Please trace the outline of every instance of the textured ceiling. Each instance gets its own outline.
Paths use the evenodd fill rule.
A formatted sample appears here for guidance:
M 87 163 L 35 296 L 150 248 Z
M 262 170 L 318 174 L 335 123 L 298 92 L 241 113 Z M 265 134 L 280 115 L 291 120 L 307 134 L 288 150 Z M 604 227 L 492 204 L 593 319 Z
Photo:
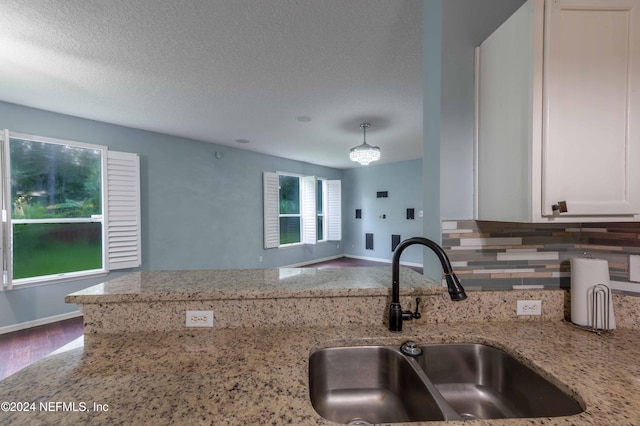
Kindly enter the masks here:
M 4 0 L 0 1 L 0 100 L 121 125 L 205 141 L 343 169 L 356 166 L 348 160 L 348 149 L 362 142 L 361 121 L 371 122 L 366 141 L 382 148 L 381 163 L 420 158 L 422 153 L 422 0 L 108 0 Z M 310 122 L 302 123 L 295 119 L 300 116 L 312 117 Z M 237 144 L 238 139 L 251 141 L 247 144 Z

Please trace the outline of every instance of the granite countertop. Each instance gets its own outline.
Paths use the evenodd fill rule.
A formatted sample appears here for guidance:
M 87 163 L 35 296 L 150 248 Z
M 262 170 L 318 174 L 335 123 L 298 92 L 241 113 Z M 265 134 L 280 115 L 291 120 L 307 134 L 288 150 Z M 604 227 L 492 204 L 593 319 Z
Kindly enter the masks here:
M 239 270 L 219 271 L 159 271 L 134 273 L 67 296 L 67 302 L 80 304 L 85 315 L 85 338 L 1 381 L 0 401 L 14 402 L 7 407 L 24 411 L 0 411 L 0 422 L 15 424 L 101 425 L 128 424 L 320 425 L 333 424 L 315 413 L 308 395 L 308 358 L 313 351 L 322 347 L 378 344 L 399 345 L 410 338 L 420 343 L 466 342 L 484 343 L 506 350 L 576 397 L 585 406 L 585 412 L 571 417 L 455 422 L 434 422 L 410 424 L 549 425 L 633 425 L 640 410 L 640 333 L 632 329 L 640 309 L 637 302 L 614 298 L 617 311 L 630 325 L 600 336 L 578 329 L 562 321 L 563 299 L 562 291 L 514 292 L 473 292 L 463 305 L 447 301 L 446 288 L 407 268 L 401 268 L 401 295 L 424 295 L 422 320 L 406 322 L 402 333 L 390 333 L 382 323 L 391 285 L 391 267 L 375 268 Z M 215 310 L 216 328 L 198 329 L 184 328 L 185 311 L 189 309 Z M 537 318 L 514 318 L 515 300 L 532 297 L 543 301 L 543 315 Z M 172 323 L 176 329 L 153 329 L 154 323 Z
M 391 287 L 391 266 L 383 267 L 339 268 L 295 268 L 163 271 L 145 271 L 132 273 L 73 293 L 66 297 L 66 302 L 79 304 L 90 303 L 146 302 L 215 299 L 264 299 L 284 297 L 288 298 L 335 297 L 354 295 L 381 296 L 388 295 Z M 400 268 L 401 294 L 412 294 L 412 290 L 420 290 L 420 294 L 441 294 L 446 291 L 446 287 L 404 266 Z
M 403 333 L 391 333 L 381 326 L 327 327 L 277 327 L 145 333 L 124 336 L 117 334 L 86 337 L 84 348 L 78 344 L 38 362 L 0 382 L 0 401 L 33 402 L 38 406 L 31 412 L 0 412 L 0 418 L 4 424 L 54 424 L 65 425 L 162 424 L 278 425 L 282 424 L 315 425 L 332 424 L 315 413 L 308 396 L 308 357 L 314 350 L 322 347 L 370 344 L 398 344 L 409 338 L 421 343 L 458 342 L 489 343 L 521 358 L 583 402 L 586 408 L 584 413 L 569 417 L 458 422 L 432 422 L 411 424 L 482 425 L 634 425 L 640 410 L 640 333 L 622 328 L 600 336 L 580 330 L 561 321 L 427 324 L 415 321 L 406 324 Z M 52 410 L 41 410 L 40 401 Z

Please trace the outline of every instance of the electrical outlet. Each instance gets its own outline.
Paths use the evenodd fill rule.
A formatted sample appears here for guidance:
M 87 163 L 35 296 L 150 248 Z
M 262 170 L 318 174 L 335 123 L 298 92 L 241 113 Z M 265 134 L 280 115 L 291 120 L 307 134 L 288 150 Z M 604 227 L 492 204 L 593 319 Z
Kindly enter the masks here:
M 186 313 L 186 327 L 213 327 L 213 311 L 191 311 L 187 310 Z
M 517 300 L 517 315 L 537 315 L 537 316 L 541 315 L 541 300 Z

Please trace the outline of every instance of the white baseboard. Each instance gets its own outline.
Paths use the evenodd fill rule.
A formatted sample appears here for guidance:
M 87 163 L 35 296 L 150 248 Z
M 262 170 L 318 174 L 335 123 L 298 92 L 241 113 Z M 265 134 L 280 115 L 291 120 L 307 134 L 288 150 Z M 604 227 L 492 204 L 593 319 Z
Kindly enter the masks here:
M 77 317 L 82 316 L 82 312 L 78 311 L 71 312 L 52 316 L 30 321 L 20 323 L 2 327 L 0 327 L 0 335 L 33 327 L 52 323 L 61 321 Z

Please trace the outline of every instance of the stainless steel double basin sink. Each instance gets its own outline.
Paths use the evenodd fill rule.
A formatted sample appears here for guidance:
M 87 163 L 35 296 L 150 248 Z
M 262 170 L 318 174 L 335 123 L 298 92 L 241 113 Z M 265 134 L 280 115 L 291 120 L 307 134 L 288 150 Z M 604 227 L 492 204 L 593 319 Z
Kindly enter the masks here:
M 338 423 L 356 425 L 400 422 L 569 416 L 582 412 L 583 408 L 576 400 L 562 391 L 555 385 L 504 351 L 483 344 L 434 344 L 419 346 L 422 353 L 416 356 L 407 356 L 394 346 L 364 346 L 325 348 L 312 353 L 309 360 L 309 388 L 311 401 L 316 412 L 326 419 Z

